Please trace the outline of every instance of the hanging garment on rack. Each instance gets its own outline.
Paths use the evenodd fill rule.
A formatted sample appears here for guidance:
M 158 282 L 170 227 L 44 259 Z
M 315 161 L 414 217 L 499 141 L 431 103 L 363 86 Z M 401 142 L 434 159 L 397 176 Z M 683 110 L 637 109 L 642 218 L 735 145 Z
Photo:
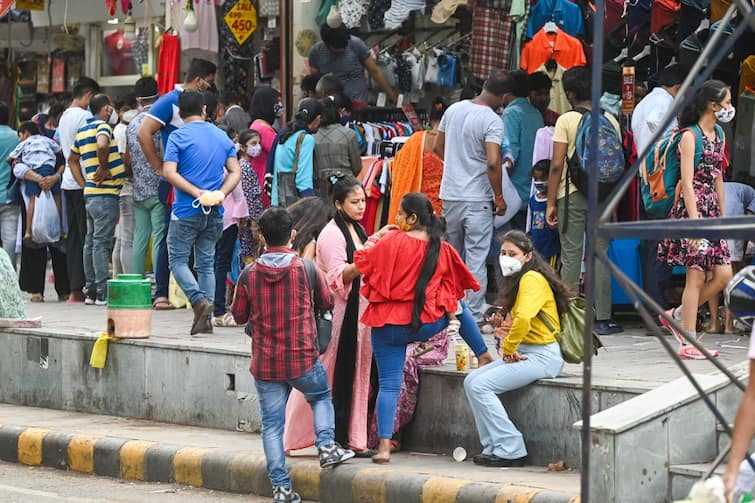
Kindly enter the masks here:
M 431 17 L 431 21 L 438 24 L 445 24 L 460 6 L 466 6 L 469 0 L 441 0 L 433 9 Z
M 553 149 L 553 137 L 555 129 L 554 127 L 548 126 L 538 129 L 535 138 L 532 160 L 533 167 L 538 162 L 546 159 L 551 160 L 553 155 L 552 153 Z
M 184 20 L 187 12 L 181 7 L 181 38 L 183 50 L 198 49 L 214 53 L 218 52 L 219 45 L 218 40 L 218 26 L 216 14 L 216 6 L 223 6 L 226 0 L 192 0 L 198 26 L 196 30 L 192 32 L 185 30 L 184 25 Z M 186 2 L 179 2 L 182 4 Z
M 384 13 L 384 22 L 387 29 L 398 29 L 409 16 L 412 11 L 423 11 L 425 7 L 425 0 L 392 0 L 390 8 Z
M 166 94 L 173 90 L 176 83 L 180 83 L 180 55 L 181 49 L 179 36 L 165 33 L 162 36 L 162 42 L 158 57 L 158 67 L 157 72 L 158 90 L 160 94 Z
M 524 30 L 529 12 L 530 5 L 528 1 L 524 0 L 512 0 L 509 14 L 515 27 L 509 67 L 513 69 L 519 68 L 520 63 L 521 45 Z
M 569 69 L 575 66 L 587 65 L 587 63 L 582 44 L 579 40 L 559 29 L 554 33 L 547 33 L 543 28 L 523 48 L 522 55 L 521 68 L 529 73 L 533 73 L 550 59 L 554 60 L 565 69 Z
M 562 82 L 563 74 L 565 70 L 562 66 L 556 63 L 554 68 L 551 70 L 548 69 L 548 65 L 544 64 L 538 67 L 536 71 L 541 71 L 546 73 L 551 80 L 552 84 L 550 95 L 551 98 L 549 108 L 559 114 L 565 113 L 571 109 L 571 105 L 570 105 L 563 89 Z
M 368 7 L 367 15 L 369 27 L 374 30 L 383 28 L 385 25 L 384 15 L 390 8 L 392 3 L 391 0 L 373 0 Z
M 473 75 L 480 79 L 488 79 L 494 70 L 506 68 L 511 52 L 510 44 L 512 29 L 512 20 L 503 9 L 495 9 L 482 6 L 478 4 L 474 7 L 472 17 L 472 28 L 470 69 Z
M 404 195 L 411 192 L 416 192 L 420 190 L 422 182 L 423 166 L 423 154 L 426 132 L 419 132 L 412 135 L 405 143 L 403 147 L 396 155 L 392 167 L 392 179 L 390 195 L 390 204 L 387 219 L 390 222 L 394 221 L 399 209 L 400 202 Z
M 358 28 L 360 26 L 362 17 L 367 14 L 368 6 L 368 0 L 341 0 L 339 3 L 339 8 L 343 24 L 350 29 Z
M 439 72 L 439 67 L 438 60 L 439 56 L 443 54 L 442 50 L 438 48 L 432 48 L 426 55 L 426 65 L 425 82 L 428 83 L 437 84 Z
M 457 65 L 457 59 L 453 54 L 446 53 L 438 57 L 438 64 L 439 70 L 437 82 L 437 86 L 453 87 L 456 85 Z
M 526 39 L 532 39 L 539 32 L 548 21 L 553 21 L 562 30 L 574 37 L 584 35 L 584 26 L 582 13 L 579 6 L 567 0 L 540 0 L 532 7 L 527 26 Z

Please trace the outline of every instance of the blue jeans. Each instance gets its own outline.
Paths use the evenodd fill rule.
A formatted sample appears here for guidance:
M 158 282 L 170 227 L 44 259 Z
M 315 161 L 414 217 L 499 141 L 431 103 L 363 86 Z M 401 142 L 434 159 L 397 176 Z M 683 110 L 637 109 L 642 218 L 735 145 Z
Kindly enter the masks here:
M 238 225 L 232 225 L 222 232 L 222 236 L 217 242 L 215 250 L 214 270 L 215 278 L 214 311 L 214 316 L 219 317 L 224 315 L 226 311 L 226 278 L 232 267 L 233 253 L 235 246 L 238 233 Z
M 379 389 L 377 399 L 377 416 L 378 436 L 382 439 L 392 438 L 397 402 L 403 378 L 403 369 L 405 364 L 406 346 L 411 342 L 427 340 L 448 326 L 448 318 L 444 316 L 435 322 L 423 324 L 417 332 L 413 331 L 409 326 L 387 325 L 372 328 L 372 334 L 371 338 L 379 376 Z M 486 352 L 487 348 L 475 320 L 466 304 L 462 302 L 463 312 L 457 317 L 461 324 L 460 334 L 470 347 L 474 354 L 478 356 Z
M 87 291 L 87 295 L 91 298 L 105 296 L 107 291 L 107 283 L 110 259 L 114 240 L 116 223 L 119 217 L 119 197 L 94 196 L 86 198 L 85 202 L 86 214 L 86 225 L 87 231 L 83 251 L 83 262 Z
M 554 342 L 546 345 L 519 344 L 518 352 L 528 359 L 508 364 L 501 360 L 496 361 L 470 373 L 465 379 L 464 386 L 474 417 L 484 454 L 492 454 L 503 458 L 514 459 L 526 456 L 527 452 L 522 435 L 512 423 L 498 395 L 505 392 L 521 388 L 539 379 L 557 377 L 564 363 L 558 343 Z
M 259 402 L 262 424 L 262 440 L 267 463 L 268 474 L 273 487 L 291 487 L 290 475 L 285 465 L 285 453 L 282 439 L 284 430 L 286 404 L 292 388 L 300 391 L 312 408 L 317 447 L 334 444 L 334 427 L 335 415 L 326 372 L 319 359 L 310 371 L 301 377 L 287 381 L 273 381 L 254 379 Z
M 472 313 L 477 321 L 482 321 L 484 315 L 485 297 L 488 283 L 486 261 L 491 245 L 494 229 L 493 202 L 443 201 L 443 210 L 447 225 L 446 230 L 448 242 L 460 253 L 470 271 L 482 286 L 478 292 L 467 291 L 467 299 Z
M 177 282 L 190 302 L 192 306 L 204 298 L 213 304 L 215 285 L 214 264 L 215 246 L 222 233 L 222 217 L 217 208 L 213 208 L 209 216 L 202 213 L 189 217 L 171 221 L 167 237 L 167 243 L 170 268 Z M 195 278 L 189 266 L 189 257 L 194 248 L 194 269 L 199 277 Z

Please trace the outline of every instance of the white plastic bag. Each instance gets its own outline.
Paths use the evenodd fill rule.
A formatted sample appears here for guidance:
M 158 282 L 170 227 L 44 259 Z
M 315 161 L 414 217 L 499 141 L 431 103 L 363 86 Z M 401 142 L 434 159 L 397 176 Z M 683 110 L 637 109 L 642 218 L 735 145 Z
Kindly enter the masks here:
M 54 198 L 50 191 L 42 191 L 36 200 L 32 225 L 32 240 L 39 244 L 55 243 L 60 240 L 60 220 Z
M 509 222 L 521 208 L 522 202 L 515 187 L 508 174 L 507 170 L 504 166 L 502 169 L 502 193 L 506 206 L 506 210 L 503 216 L 495 216 L 494 221 L 495 228 L 498 228 Z

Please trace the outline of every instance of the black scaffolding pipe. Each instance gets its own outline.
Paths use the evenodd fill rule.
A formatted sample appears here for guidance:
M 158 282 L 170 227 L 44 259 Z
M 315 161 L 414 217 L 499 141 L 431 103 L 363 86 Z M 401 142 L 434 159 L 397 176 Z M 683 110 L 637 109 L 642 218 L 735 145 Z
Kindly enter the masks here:
M 596 252 L 596 240 L 639 236 L 646 239 L 681 238 L 703 238 L 712 239 L 735 238 L 749 238 L 755 235 L 755 217 L 728 217 L 697 220 L 660 220 L 620 223 L 610 223 L 611 215 L 638 172 L 644 158 L 683 106 L 710 76 L 717 65 L 731 52 L 736 41 L 749 27 L 755 31 L 755 9 L 744 0 L 735 0 L 726 12 L 719 29 L 710 38 L 680 88 L 658 129 L 647 146 L 602 205 L 597 201 L 598 184 L 596 176 L 588 177 L 588 209 L 585 245 L 586 254 L 585 296 L 587 300 L 584 339 L 584 365 L 583 370 L 581 452 L 581 502 L 590 502 L 590 457 L 591 443 L 590 426 L 592 386 L 592 334 L 594 326 L 595 261 L 597 257 L 613 272 L 634 303 L 642 318 L 677 364 L 727 433 L 731 434 L 730 428 L 721 414 L 655 325 L 651 311 L 664 317 L 683 338 L 699 350 L 740 389 L 744 389 L 742 382 L 720 363 L 711 354 L 672 319 L 609 259 L 606 252 Z M 597 35 L 594 45 L 592 64 L 592 111 L 600 111 L 601 82 L 603 51 L 603 37 Z M 598 155 L 599 113 L 592 113 L 592 120 L 588 171 L 595 174 Z M 605 8 L 605 0 L 597 0 L 594 21 L 594 33 L 603 34 Z M 741 18 L 734 32 L 721 43 L 726 28 L 738 10 Z M 755 464 L 748 454 L 747 459 L 755 470 Z

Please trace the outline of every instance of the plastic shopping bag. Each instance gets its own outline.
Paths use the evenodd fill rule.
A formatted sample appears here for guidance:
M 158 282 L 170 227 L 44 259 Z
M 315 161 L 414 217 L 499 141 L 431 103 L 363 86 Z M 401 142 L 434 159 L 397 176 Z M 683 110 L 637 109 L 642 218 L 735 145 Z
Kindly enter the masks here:
M 54 198 L 50 191 L 42 191 L 36 200 L 32 225 L 32 240 L 39 244 L 55 243 L 60 240 L 60 220 Z

